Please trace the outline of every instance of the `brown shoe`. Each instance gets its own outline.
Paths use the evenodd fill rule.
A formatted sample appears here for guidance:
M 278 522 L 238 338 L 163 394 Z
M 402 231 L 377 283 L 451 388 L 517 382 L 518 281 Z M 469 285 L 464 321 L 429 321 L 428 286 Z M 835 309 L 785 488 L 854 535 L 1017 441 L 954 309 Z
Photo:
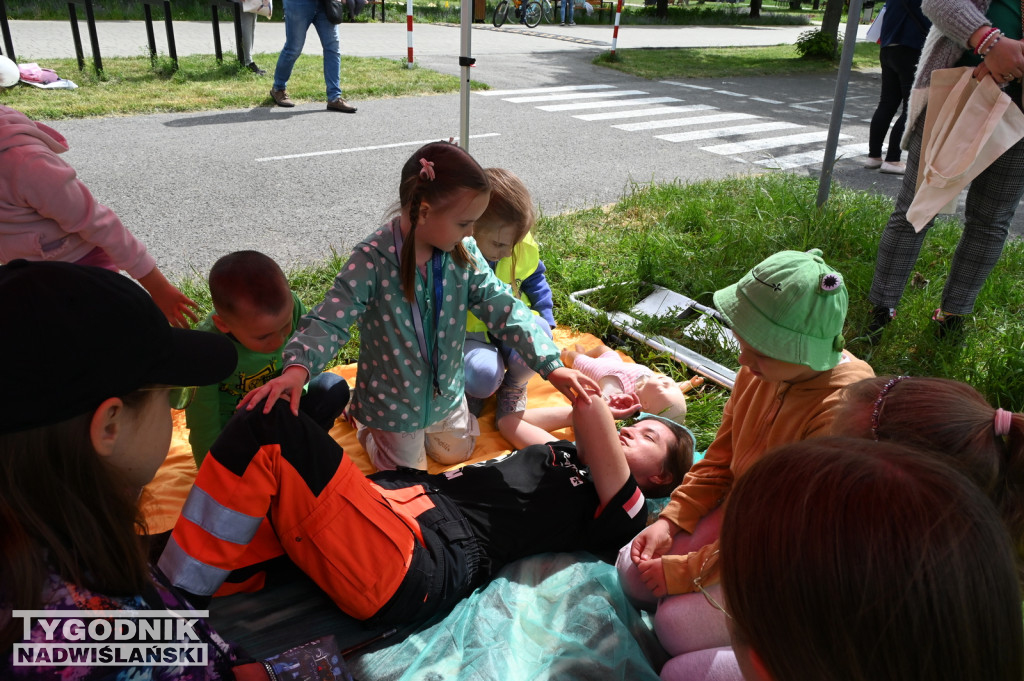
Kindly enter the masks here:
M 285 90 L 280 90 L 270 89 L 270 95 L 277 106 L 288 108 L 295 106 L 295 103 L 289 97 Z
M 328 102 L 326 106 L 327 110 L 331 110 L 346 113 L 356 113 L 357 108 L 349 105 L 343 99 L 339 98 Z

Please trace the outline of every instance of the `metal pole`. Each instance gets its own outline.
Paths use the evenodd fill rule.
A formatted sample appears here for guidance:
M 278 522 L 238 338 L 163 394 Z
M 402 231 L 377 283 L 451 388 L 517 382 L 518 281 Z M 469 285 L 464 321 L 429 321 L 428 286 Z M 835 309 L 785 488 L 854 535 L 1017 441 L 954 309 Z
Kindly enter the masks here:
M 469 152 L 469 124 L 470 102 L 470 67 L 476 62 L 471 56 L 472 0 L 461 0 L 461 46 L 459 62 L 461 70 L 460 105 L 460 128 L 459 143 L 462 148 Z
M 620 23 L 620 19 L 623 6 L 623 0 L 618 0 L 615 15 L 612 43 L 610 56 L 614 59 L 615 55 L 618 35 Z M 573 2 L 576 0 L 564 0 L 563 1 Z
M 413 47 L 413 4 L 412 0 L 407 0 L 407 68 L 413 68 L 414 64 Z M 382 20 L 383 18 L 383 8 L 382 10 Z
M 816 205 L 821 208 L 828 199 L 836 152 L 847 92 L 861 10 L 862 0 L 850 0 L 848 11 L 848 18 L 843 48 L 836 85 L 832 111 L 819 183 Z

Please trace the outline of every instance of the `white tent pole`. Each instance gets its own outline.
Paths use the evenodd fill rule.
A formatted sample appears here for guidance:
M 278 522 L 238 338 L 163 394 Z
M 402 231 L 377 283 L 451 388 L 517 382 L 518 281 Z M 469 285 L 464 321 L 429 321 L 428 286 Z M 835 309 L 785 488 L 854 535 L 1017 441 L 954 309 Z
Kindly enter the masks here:
M 470 100 L 470 67 L 476 62 L 471 56 L 471 36 L 473 0 L 461 0 L 461 46 L 459 62 L 461 70 L 460 105 L 460 124 L 459 143 L 462 148 L 469 152 L 469 122 Z
M 413 50 L 413 4 L 412 0 L 407 0 L 407 68 L 413 68 L 414 63 Z

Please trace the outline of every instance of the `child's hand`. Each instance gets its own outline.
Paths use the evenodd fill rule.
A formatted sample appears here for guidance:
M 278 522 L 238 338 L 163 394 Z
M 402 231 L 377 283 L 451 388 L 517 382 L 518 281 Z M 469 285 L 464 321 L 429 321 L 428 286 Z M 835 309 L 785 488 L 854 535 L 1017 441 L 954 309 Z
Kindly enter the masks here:
M 286 368 L 282 375 L 251 391 L 243 397 L 235 409 L 245 408 L 250 411 L 256 408 L 259 403 L 265 398 L 264 415 L 269 412 L 278 398 L 287 395 L 289 399 L 292 413 L 297 417 L 303 387 L 307 381 L 309 375 L 304 367 L 293 365 Z
M 641 563 L 663 555 L 670 550 L 674 536 L 682 530 L 665 518 L 660 518 L 639 533 L 633 540 L 630 551 L 631 560 L 639 568 Z
M 198 305 L 169 282 L 158 267 L 154 267 L 149 273 L 139 278 L 139 283 L 146 289 L 172 326 L 183 328 L 190 328 L 189 318 L 193 324 L 199 319 L 194 311 L 198 309 Z
M 568 398 L 574 405 L 577 399 L 581 399 L 586 404 L 590 404 L 591 398 L 589 393 L 600 394 L 600 388 L 597 383 L 590 378 L 576 370 L 565 367 L 559 367 L 548 374 L 547 379 L 556 389 Z
M 199 320 L 195 311 L 198 310 L 198 304 L 172 286 L 162 294 L 153 294 L 154 301 L 164 314 L 172 326 L 186 329 Z
M 606 400 L 608 403 L 613 416 L 616 420 L 620 420 L 629 416 L 637 412 L 641 407 L 638 396 L 634 393 L 619 393 L 607 396 Z
M 664 572 L 662 559 L 660 557 L 649 560 L 643 561 L 637 565 L 638 570 L 644 583 L 654 596 L 661 598 L 667 596 L 667 583 Z

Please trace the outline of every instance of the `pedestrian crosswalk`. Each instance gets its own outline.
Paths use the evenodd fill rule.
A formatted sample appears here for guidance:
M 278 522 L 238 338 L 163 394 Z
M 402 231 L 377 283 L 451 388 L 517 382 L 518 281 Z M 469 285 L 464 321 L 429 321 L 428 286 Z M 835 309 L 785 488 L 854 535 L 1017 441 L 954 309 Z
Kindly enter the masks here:
M 671 81 L 662 81 L 663 85 L 679 89 L 680 96 L 653 96 L 645 90 L 622 89 L 606 84 L 573 85 L 505 90 L 476 91 L 476 96 L 496 97 L 513 104 L 528 104 L 543 112 L 565 112 L 576 120 L 608 124 L 614 130 L 652 134 L 654 138 L 671 143 L 694 143 L 703 152 L 766 168 L 787 170 L 822 163 L 825 155 L 825 143 L 828 136 L 827 121 L 820 125 L 812 125 L 774 118 L 766 112 L 766 105 L 785 106 L 797 112 L 821 112 L 826 101 L 790 102 L 752 96 L 739 92 Z M 869 149 L 866 141 L 857 141 L 844 132 L 839 135 L 836 158 L 866 155 Z M 738 100 L 736 106 L 695 103 L 711 94 L 721 95 Z M 720 103 L 723 97 L 713 100 Z

